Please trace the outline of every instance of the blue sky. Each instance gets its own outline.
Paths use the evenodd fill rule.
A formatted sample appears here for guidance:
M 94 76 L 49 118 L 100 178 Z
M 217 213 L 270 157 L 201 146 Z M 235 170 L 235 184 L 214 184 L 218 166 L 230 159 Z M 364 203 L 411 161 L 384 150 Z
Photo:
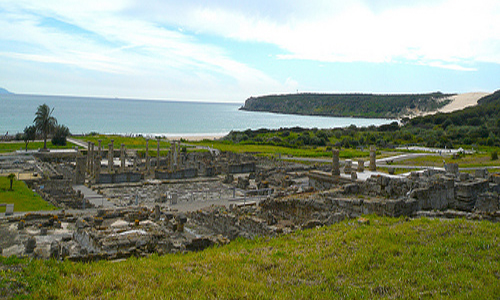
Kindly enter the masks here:
M 89 96 L 200 101 L 241 102 L 251 96 L 303 92 L 420 93 L 438 91 L 456 93 L 481 91 L 490 93 L 500 88 L 500 0 L 452 1 L 431 0 L 415 1 L 377 0 L 328 1 L 324 0 L 295 1 L 271 0 L 238 1 L 114 0 L 63 1 L 53 0 L 0 0 L 0 86 L 16 93 Z

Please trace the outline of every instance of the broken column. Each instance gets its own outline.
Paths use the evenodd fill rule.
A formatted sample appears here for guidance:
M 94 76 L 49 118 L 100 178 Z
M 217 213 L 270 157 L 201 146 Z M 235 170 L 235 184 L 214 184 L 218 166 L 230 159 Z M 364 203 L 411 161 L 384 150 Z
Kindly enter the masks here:
M 124 172 L 125 170 L 125 144 L 122 143 L 121 146 L 120 152 L 121 168 L 121 172 Z
M 177 142 L 173 141 L 173 150 L 174 148 L 173 157 L 174 162 L 173 167 L 174 165 L 174 170 L 177 170 L 178 166 L 178 155 L 176 143 Z
M 360 160 L 362 159 L 358 160 L 358 164 L 357 169 L 358 172 L 364 172 L 364 160 Z
M 376 171 L 376 147 L 374 146 L 370 146 L 370 157 L 369 170 L 372 171 Z
M 145 156 L 146 160 L 145 163 L 146 171 L 149 171 L 150 167 L 149 150 L 149 139 L 146 138 L 146 152 Z
M 160 139 L 158 139 L 157 142 L 157 158 L 156 169 L 159 169 L 160 165 Z
M 352 168 L 352 160 L 348 159 L 347 159 L 345 161 L 344 173 L 348 175 L 351 174 Z
M 339 150 L 337 149 L 332 149 L 332 175 L 335 176 L 339 176 L 340 174 L 339 155 Z
M 90 152 L 91 147 L 91 143 L 89 140 L 87 147 L 87 162 L 86 160 L 87 165 L 86 169 L 89 174 L 90 174 L 91 159 Z
M 102 140 L 98 140 L 98 157 L 101 158 L 102 156 Z
M 95 158 L 95 161 L 94 166 L 95 164 L 94 171 L 94 178 L 96 183 L 99 183 L 99 179 L 101 170 L 101 157 L 99 156 Z
M 76 162 L 75 179 L 75 184 L 79 185 L 85 183 L 85 177 L 86 157 L 81 156 L 76 158 Z
M 94 173 L 94 143 L 91 143 L 90 146 L 90 176 L 93 177 Z
M 108 144 L 108 170 L 111 172 L 113 169 L 114 164 L 113 160 L 114 156 L 114 150 L 113 145 L 114 141 L 112 138 L 111 143 Z

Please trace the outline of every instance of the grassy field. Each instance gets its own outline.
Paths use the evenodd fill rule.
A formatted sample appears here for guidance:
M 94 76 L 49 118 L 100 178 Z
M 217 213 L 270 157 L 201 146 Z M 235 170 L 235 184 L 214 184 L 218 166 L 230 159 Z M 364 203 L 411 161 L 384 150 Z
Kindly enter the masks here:
M 279 146 L 246 144 L 236 144 L 224 141 L 199 141 L 195 142 L 189 142 L 189 144 L 212 147 L 224 151 L 228 151 L 238 153 L 257 153 L 263 155 L 276 155 L 279 153 L 283 156 L 308 157 L 331 157 L 332 155 L 331 150 L 326 150 L 326 147 L 313 147 L 291 148 Z M 342 158 L 369 157 L 369 150 L 363 151 L 353 149 L 342 149 L 339 156 Z
M 120 150 L 121 144 L 125 144 L 125 147 L 129 149 L 146 149 L 146 140 L 143 136 L 135 137 L 130 137 L 115 135 L 87 135 L 85 136 L 73 136 L 72 138 L 80 140 L 87 142 L 92 142 L 98 145 L 98 140 L 102 140 L 101 144 L 103 148 L 107 149 L 109 144 L 112 138 L 114 141 L 114 148 Z M 157 145 L 157 141 L 154 139 L 149 139 L 149 150 L 153 150 L 156 151 Z M 170 148 L 170 143 L 164 141 L 160 141 L 160 148 L 165 149 Z
M 13 191 L 9 191 L 10 184 L 10 180 L 6 177 L 0 176 L 0 203 L 14 204 L 14 211 L 26 211 L 49 210 L 53 210 L 58 209 L 44 200 L 37 194 L 27 187 L 25 183 L 21 181 L 14 180 L 13 185 Z M 5 208 L 0 206 L 0 212 L 5 212 Z
M 384 218 L 368 216 L 370 222 L 367 226 L 351 220 L 328 227 L 298 232 L 277 238 L 264 238 L 253 240 L 238 240 L 225 247 L 208 249 L 203 252 L 129 259 L 121 262 L 78 263 L 0 258 L 0 296 L 12 295 L 13 288 L 20 298 L 54 299 L 267 299 L 398 298 L 418 299 L 424 298 L 477 299 L 492 299 L 500 296 L 500 224 L 483 221 L 424 219 Z
M 457 163 L 461 168 L 472 167 L 496 166 L 500 166 L 500 160 L 491 160 L 490 154 L 486 153 L 477 153 L 475 154 L 469 154 L 463 155 L 457 158 L 453 158 L 450 156 L 426 156 L 414 158 L 399 162 L 396 164 L 403 165 L 430 166 L 439 167 L 444 167 L 443 160 L 447 163 Z
M 18 150 L 25 150 L 25 143 L 23 142 L 1 142 L 0 145 L 0 153 L 4 153 L 11 152 Z M 68 149 L 73 148 L 77 145 L 71 144 L 73 143 L 68 142 L 66 146 L 55 146 L 49 141 L 47 141 L 47 148 L 52 149 Z M 28 150 L 33 150 L 42 149 L 43 147 L 43 142 L 30 142 L 28 146 Z

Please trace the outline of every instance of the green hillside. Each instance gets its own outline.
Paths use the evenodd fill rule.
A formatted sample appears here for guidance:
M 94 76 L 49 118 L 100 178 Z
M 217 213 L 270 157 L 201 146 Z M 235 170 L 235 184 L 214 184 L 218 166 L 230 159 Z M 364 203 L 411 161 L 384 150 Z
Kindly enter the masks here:
M 121 262 L 102 261 L 93 263 L 79 263 L 36 260 L 23 260 L 0 258 L 0 297 L 14 296 L 32 299 L 335 299 L 340 298 L 363 299 L 381 298 L 404 299 L 436 298 L 463 299 L 493 299 L 500 294 L 500 224 L 483 221 L 428 219 L 385 218 L 369 216 L 369 224 L 361 223 L 351 219 L 330 227 L 301 231 L 275 238 L 264 238 L 253 240 L 240 239 L 224 247 L 207 249 L 203 252 L 128 259 Z
M 443 94 L 437 91 L 436 93 L 424 94 L 379 95 L 369 94 L 321 94 L 309 93 L 278 95 L 272 95 L 257 97 L 252 97 L 246 100 L 242 110 L 257 111 L 262 111 L 290 114 L 331 116 L 340 117 L 397 118 L 417 110 L 422 112 L 433 111 L 449 103 L 450 100 L 445 100 L 453 94 Z

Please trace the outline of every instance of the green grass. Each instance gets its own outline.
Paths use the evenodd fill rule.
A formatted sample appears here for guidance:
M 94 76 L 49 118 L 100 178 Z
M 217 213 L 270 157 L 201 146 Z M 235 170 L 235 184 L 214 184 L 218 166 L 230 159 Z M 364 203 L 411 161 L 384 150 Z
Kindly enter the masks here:
M 208 249 L 203 252 L 130 259 L 115 263 L 105 261 L 86 263 L 57 262 L 53 261 L 0 259 L 0 265 L 17 264 L 24 269 L 20 272 L 0 272 L 0 292 L 7 289 L 12 282 L 29 294 L 17 298 L 56 299 L 210 299 L 321 299 L 344 298 L 367 299 L 384 297 L 402 299 L 438 298 L 461 299 L 490 299 L 500 296 L 500 247 L 498 240 L 500 233 L 500 224 L 481 221 L 425 219 L 407 220 L 403 218 L 384 218 L 368 216 L 371 225 L 360 225 L 354 219 L 328 227 L 298 232 L 277 238 L 264 238 L 253 240 L 238 240 L 225 247 Z
M 96 145 L 98 145 L 98 140 L 102 140 L 101 144 L 104 149 L 108 149 L 108 144 L 111 143 L 111 139 L 115 140 L 114 141 L 114 149 L 120 149 L 121 144 L 125 144 L 125 147 L 129 149 L 146 149 L 146 140 L 143 136 L 135 137 L 129 137 L 117 135 L 98 135 L 74 136 L 72 138 L 87 142 L 92 142 Z M 154 139 L 149 139 L 149 150 L 152 151 L 154 150 L 156 154 L 157 145 L 157 141 Z M 163 149 L 170 148 L 170 143 L 164 141 L 160 141 L 160 148 Z
M 54 210 L 58 209 L 44 200 L 37 194 L 27 187 L 23 181 L 19 181 L 15 179 L 13 183 L 13 191 L 9 191 L 10 185 L 10 180 L 6 177 L 0 176 L 0 203 L 14 204 L 14 211 L 29 211 L 50 210 Z M 5 212 L 5 207 L 0 207 L 0 212 Z
M 0 142 L 0 153 L 12 152 L 18 150 L 25 150 L 25 143 L 23 142 Z M 47 141 L 47 148 L 52 149 L 68 149 L 73 148 L 77 145 L 71 144 L 73 143 L 68 142 L 66 146 L 55 146 L 49 141 Z M 33 150 L 42 149 L 43 147 L 43 142 L 30 142 L 28 146 L 28 150 Z
M 461 168 L 470 167 L 500 166 L 500 160 L 491 160 L 490 154 L 486 153 L 477 153 L 473 154 L 469 154 L 463 155 L 455 159 L 450 156 L 424 156 L 406 160 L 401 162 L 397 162 L 397 164 L 404 165 L 431 166 L 439 167 L 443 167 L 443 160 L 447 163 L 457 163 Z
M 190 144 L 204 146 L 209 146 L 224 151 L 228 151 L 238 153 L 258 153 L 264 155 L 275 155 L 279 153 L 283 156 L 284 155 L 299 157 L 331 157 L 332 153 L 331 150 L 326 151 L 326 147 L 313 147 L 291 148 L 279 146 L 247 144 L 243 143 L 236 144 L 231 142 L 223 141 L 215 141 L 205 140 L 203 141 L 187 142 Z M 342 158 L 369 157 L 369 151 L 362 151 L 354 149 L 342 149 L 340 152 L 340 157 Z

